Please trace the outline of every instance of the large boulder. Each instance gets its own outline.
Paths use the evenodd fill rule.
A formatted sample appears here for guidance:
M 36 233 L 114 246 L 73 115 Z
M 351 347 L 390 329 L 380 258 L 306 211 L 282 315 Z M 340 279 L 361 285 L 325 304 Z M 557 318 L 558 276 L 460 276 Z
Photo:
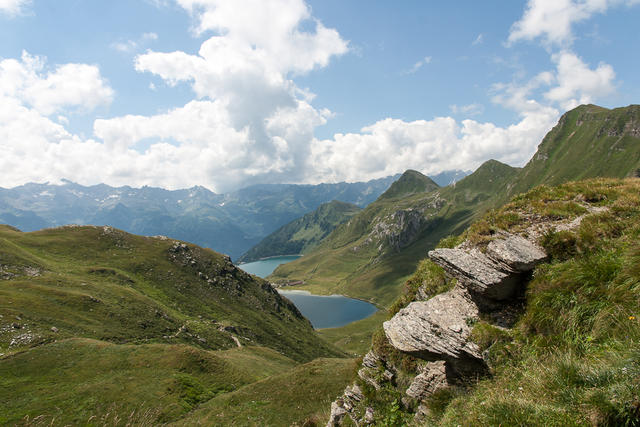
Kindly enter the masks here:
M 546 253 L 536 244 L 520 236 L 506 233 L 503 236 L 490 242 L 484 253 L 477 248 L 465 249 L 459 247 L 451 249 L 445 248 L 436 249 L 429 252 L 429 258 L 476 295 L 493 300 L 502 300 L 510 298 L 519 290 L 523 280 L 523 274 L 529 272 L 538 264 L 548 259 Z
M 427 301 L 412 302 L 406 307 L 398 312 L 391 320 L 384 322 L 383 327 L 387 338 L 392 346 L 401 351 L 423 359 L 432 361 L 443 360 L 450 361 L 455 370 L 464 372 L 476 370 L 484 366 L 478 346 L 469 340 L 473 324 L 479 319 L 479 311 L 478 307 L 464 288 L 456 287 L 451 291 L 438 295 Z
M 498 300 L 506 299 L 512 296 L 520 281 L 520 275 L 493 260 L 476 248 L 468 250 L 457 248 L 453 249 L 441 248 L 429 252 L 429 258 L 444 269 L 448 273 L 459 281 L 462 286 L 483 297 Z
M 533 270 L 534 267 L 547 259 L 547 255 L 541 247 L 534 243 L 520 236 L 511 234 L 508 234 L 503 238 L 491 241 L 487 246 L 486 253 L 492 259 L 507 266 L 511 270 L 519 272 L 527 272 Z

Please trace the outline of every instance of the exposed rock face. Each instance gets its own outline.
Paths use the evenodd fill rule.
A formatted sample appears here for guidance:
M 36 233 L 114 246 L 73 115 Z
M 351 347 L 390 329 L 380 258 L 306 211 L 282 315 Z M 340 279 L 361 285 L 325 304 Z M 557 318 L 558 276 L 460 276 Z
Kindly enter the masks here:
M 398 350 L 432 362 L 418 374 L 406 392 L 408 396 L 421 401 L 441 387 L 445 387 L 458 378 L 484 371 L 486 366 L 479 349 L 470 339 L 473 324 L 479 319 L 481 312 L 499 311 L 505 304 L 497 302 L 512 298 L 522 286 L 526 274 L 547 258 L 545 252 L 536 244 L 520 236 L 506 233 L 490 243 L 484 253 L 478 248 L 468 244 L 452 249 L 437 249 L 429 252 L 430 259 L 441 267 L 459 282 L 454 289 L 425 301 L 413 301 L 383 325 L 386 336 L 391 345 Z
M 485 371 L 487 367 L 478 347 L 470 338 L 473 326 L 483 312 L 490 318 L 503 318 L 509 305 L 503 301 L 513 297 L 522 286 L 527 274 L 538 264 L 548 259 L 545 252 L 535 243 L 521 236 L 505 233 L 489 243 L 484 252 L 467 242 L 453 249 L 437 249 L 429 252 L 429 257 L 458 282 L 454 289 L 426 300 L 412 302 L 383 325 L 385 334 L 390 344 L 400 351 L 431 362 L 420 367 L 417 375 L 406 390 L 407 397 L 402 400 L 406 406 L 413 400 L 419 403 L 416 415 L 417 423 L 427 412 L 424 399 L 438 390 L 449 386 L 463 378 Z M 357 426 L 374 419 L 372 414 L 367 411 L 364 418 L 356 419 L 354 406 L 364 398 L 355 385 L 346 389 L 344 395 L 332 403 L 331 417 L 328 426 L 341 425 L 342 419 L 348 414 Z M 358 376 L 377 390 L 383 387 L 380 382 L 390 381 L 394 378 L 393 366 L 389 366 L 371 350 L 363 359 Z
M 461 284 L 475 293 L 493 299 L 502 300 L 512 295 L 518 282 L 518 277 L 506 271 L 498 264 L 477 249 L 466 250 L 462 249 L 448 249 L 437 249 L 429 252 L 429 256 L 434 262 L 442 267 L 450 274 L 458 279 Z
M 429 252 L 429 257 L 451 275 L 459 280 L 460 284 L 479 296 L 495 300 L 503 300 L 512 297 L 519 287 L 522 281 L 522 274 L 530 271 L 538 264 L 546 259 L 546 254 L 539 246 L 522 237 L 506 233 L 504 237 L 489 243 L 485 254 L 476 248 L 466 249 L 459 248 L 449 249 L 437 249 Z
M 413 302 L 399 312 L 390 320 L 383 324 L 385 333 L 392 346 L 401 351 L 428 360 L 446 360 L 451 362 L 457 370 L 464 371 L 475 369 L 483 365 L 482 359 L 478 346 L 468 340 L 472 330 L 471 326 L 479 317 L 479 311 L 478 307 L 464 288 L 458 287 L 453 290 L 436 296 L 428 301 Z
M 541 247 L 520 236 L 511 234 L 507 234 L 505 238 L 500 239 L 490 242 L 487 248 L 486 253 L 489 257 L 498 262 L 507 265 L 510 269 L 520 272 L 526 272 L 530 271 L 538 264 L 546 260 L 547 256 Z
M 407 396 L 420 401 L 442 388 L 449 386 L 449 382 L 447 378 L 447 371 L 446 362 L 442 361 L 438 361 L 436 362 L 431 362 L 421 368 L 418 375 L 414 379 L 409 387 L 406 391 Z
M 363 380 L 378 390 L 382 387 L 378 381 L 376 377 L 379 370 L 384 370 L 384 372 L 388 372 L 391 374 L 391 378 L 393 378 L 393 374 L 387 369 L 384 363 L 377 354 L 370 350 L 364 357 L 362 363 L 362 367 L 358 372 L 358 376 Z
M 330 416 L 326 427 L 331 427 L 340 426 L 344 418 L 347 414 L 351 415 L 357 403 L 363 400 L 364 396 L 356 383 L 351 386 L 347 386 L 344 392 L 343 396 L 332 402 Z
M 380 242 L 386 240 L 388 245 L 396 251 L 398 251 L 411 243 L 415 238 L 419 232 L 423 221 L 423 213 L 418 210 L 412 209 L 399 210 L 377 222 L 373 227 L 368 240 Z

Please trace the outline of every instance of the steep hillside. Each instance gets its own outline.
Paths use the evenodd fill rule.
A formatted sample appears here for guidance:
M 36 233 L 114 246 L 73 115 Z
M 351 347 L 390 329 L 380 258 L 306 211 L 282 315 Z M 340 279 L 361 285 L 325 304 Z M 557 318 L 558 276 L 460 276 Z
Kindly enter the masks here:
M 583 105 L 572 110 L 563 115 L 556 126 L 545 136 L 536 153 L 524 168 L 518 178 L 504 195 L 506 199 L 541 184 L 556 185 L 568 181 L 596 177 L 611 177 L 622 178 L 640 174 L 640 104 L 611 110 L 593 105 Z
M 417 172 L 408 171 L 377 200 L 347 222 L 336 228 L 317 248 L 298 260 L 278 267 L 271 277 L 274 281 L 294 279 L 306 281 L 306 285 L 301 288 L 318 293 L 339 293 L 369 300 L 381 305 L 388 305 L 397 297 L 401 283 L 413 272 L 419 260 L 442 238 L 456 232 L 461 232 L 470 222 L 480 207 L 485 205 L 492 196 L 511 180 L 518 170 L 495 161 L 488 161 L 476 171 L 453 186 L 439 188 L 426 177 L 420 178 Z
M 413 276 L 405 284 L 403 294 L 393 306 L 388 320 L 373 336 L 371 351 L 362 359 L 357 380 L 331 405 L 330 425 L 454 425 L 635 426 L 640 424 L 640 321 L 640 178 L 622 180 L 598 179 L 568 183 L 557 187 L 540 186 L 481 218 L 457 239 L 447 239 L 422 262 Z
M 265 281 L 236 268 L 227 257 L 197 246 L 169 239 L 135 236 L 110 227 L 71 226 L 28 233 L 0 225 L 0 402 L 0 424 L 11 425 L 39 417 L 42 423 L 87 424 L 91 417 L 105 418 L 97 424 L 112 424 L 116 418 L 134 417 L 131 423 L 152 425 L 178 419 L 212 398 L 275 374 L 279 374 L 318 357 L 333 357 L 342 355 L 319 338 L 309 323 L 289 301 L 282 297 Z
M 238 259 L 239 262 L 251 262 L 262 258 L 281 255 L 304 254 L 312 249 L 333 230 L 339 225 L 345 222 L 361 210 L 358 206 L 351 204 L 337 201 L 333 201 L 322 205 L 314 211 L 280 228 L 265 238 L 257 245 L 252 248 Z
M 297 360 L 306 360 L 331 353 L 316 337 L 309 323 L 288 300 L 284 299 L 263 280 L 237 269 L 226 256 L 196 246 L 164 238 L 151 238 L 136 236 L 108 227 L 72 226 L 23 234 L 3 226 L 0 230 L 0 306 L 3 314 L 2 323 L 16 326 L 3 331 L 0 342 L 4 354 L 56 339 L 80 337 L 123 343 L 159 342 L 192 344 L 207 349 L 236 347 L 235 338 L 247 343 L 272 347 Z
M 152 187 L 132 188 L 127 186 L 115 188 L 105 185 L 83 186 L 65 180 L 62 185 L 38 184 L 28 184 L 11 189 L 0 189 L 0 221 L 28 231 L 71 224 L 107 225 L 142 235 L 164 235 L 198 244 L 230 255 L 235 258 L 241 255 L 267 235 L 283 225 L 333 200 L 338 200 L 363 207 L 375 200 L 398 176 L 364 182 L 311 185 L 270 184 L 253 186 L 225 194 L 216 194 L 202 187 L 171 191 Z
M 330 293 L 337 292 L 387 305 L 398 295 L 401 284 L 416 267 L 428 250 L 433 249 L 441 238 L 459 233 L 488 209 L 502 205 L 514 195 L 526 191 L 539 184 L 557 184 L 574 179 L 597 176 L 621 177 L 636 173 L 640 166 L 640 106 L 632 106 L 611 110 L 593 106 L 581 106 L 565 114 L 557 125 L 545 138 L 531 161 L 521 170 L 493 161 L 486 162 L 477 171 L 458 182 L 442 189 L 401 197 L 386 202 L 384 194 L 375 202 L 331 234 L 314 250 L 301 259 L 279 267 L 271 278 L 275 280 L 305 280 L 305 288 L 318 293 Z

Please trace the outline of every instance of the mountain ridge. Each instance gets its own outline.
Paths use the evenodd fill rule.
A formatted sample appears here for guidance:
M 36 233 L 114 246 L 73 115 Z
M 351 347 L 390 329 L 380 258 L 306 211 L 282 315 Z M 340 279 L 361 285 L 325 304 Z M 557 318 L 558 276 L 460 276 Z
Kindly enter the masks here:
M 540 144 L 539 150 L 524 168 L 515 168 L 493 160 L 487 161 L 472 174 L 450 186 L 400 199 L 392 206 L 385 206 L 381 199 L 373 203 L 345 224 L 336 228 L 318 247 L 302 258 L 277 268 L 270 279 L 277 281 L 303 280 L 307 285 L 300 287 L 318 293 L 341 293 L 386 305 L 391 303 L 405 279 L 414 271 L 420 259 L 444 237 L 459 234 L 485 211 L 505 203 L 515 194 L 545 183 L 557 184 L 569 180 L 574 172 L 578 178 L 588 176 L 625 177 L 640 168 L 640 108 L 632 106 L 610 110 L 593 106 L 581 106 L 566 113 Z M 564 148 L 571 156 L 546 154 L 549 146 Z M 599 151 L 583 156 L 576 155 L 590 144 L 597 146 Z M 399 245 L 395 245 L 386 238 L 390 235 L 403 236 Z M 568 130 L 577 123 L 579 117 L 583 117 L 582 128 Z M 570 140 L 573 130 L 581 139 Z M 552 172 L 544 173 L 538 165 L 543 165 Z M 568 172 L 561 174 L 553 172 L 566 167 Z M 603 152 L 613 152 L 610 156 L 602 155 Z M 379 224 L 376 234 L 372 228 Z M 575 150 L 569 150 L 572 144 L 576 145 Z

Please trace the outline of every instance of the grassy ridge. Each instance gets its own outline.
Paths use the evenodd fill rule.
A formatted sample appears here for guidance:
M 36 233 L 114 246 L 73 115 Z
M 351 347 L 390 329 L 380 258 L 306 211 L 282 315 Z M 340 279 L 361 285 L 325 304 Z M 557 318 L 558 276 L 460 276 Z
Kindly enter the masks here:
M 335 357 L 344 354 L 316 335 L 309 323 L 289 301 L 283 298 L 265 281 L 237 269 L 228 258 L 207 249 L 167 239 L 134 236 L 109 227 L 67 227 L 24 234 L 10 227 L 0 226 L 0 402 L 0 424 L 49 425 L 119 425 L 123 424 L 150 425 L 180 420 L 211 399 L 274 375 L 279 375 L 318 357 Z M 342 381 L 343 371 L 328 371 L 325 382 Z M 317 400 L 307 405 L 320 411 L 323 402 Z
M 60 338 L 83 337 L 122 343 L 143 343 L 148 342 L 185 343 L 208 349 L 222 349 L 236 346 L 235 338 L 247 343 L 269 346 L 299 361 L 335 354 L 317 338 L 309 323 L 288 300 L 282 298 L 261 279 L 253 277 L 234 267 L 227 258 L 210 250 L 166 240 L 135 236 L 110 228 L 84 227 L 67 227 L 30 233 L 20 233 L 6 228 L 0 230 L 0 263 L 8 280 L 0 281 L 0 323 L 4 327 L 16 323 L 17 327 L 9 328 L 0 335 L 0 353 L 6 353 Z
M 443 425 L 457 424 L 491 425 L 499 420 L 513 424 L 578 425 L 640 425 L 640 348 L 638 344 L 640 336 L 640 267 L 640 180 L 634 179 L 622 181 L 600 179 L 567 184 L 557 188 L 541 187 L 517 199 L 492 217 L 502 217 L 510 213 L 519 214 L 523 206 L 541 213 L 559 215 L 556 203 L 584 199 L 609 210 L 587 217 L 575 231 L 550 233 L 543 237 L 542 243 L 551 255 L 551 262 L 538 268 L 528 288 L 526 309 L 516 327 L 507 335 L 490 335 L 478 336 L 480 344 L 489 351 L 494 377 L 481 382 L 466 395 L 453 400 L 444 413 L 442 420 Z
M 640 104 L 611 110 L 593 105 L 583 105 L 564 114 L 557 125 L 547 134 L 539 146 L 537 152 L 524 168 L 518 178 L 502 196 L 500 201 L 505 202 L 512 196 L 527 191 L 540 184 L 557 185 L 568 181 L 599 177 L 607 177 L 622 178 L 637 174 L 640 169 Z

